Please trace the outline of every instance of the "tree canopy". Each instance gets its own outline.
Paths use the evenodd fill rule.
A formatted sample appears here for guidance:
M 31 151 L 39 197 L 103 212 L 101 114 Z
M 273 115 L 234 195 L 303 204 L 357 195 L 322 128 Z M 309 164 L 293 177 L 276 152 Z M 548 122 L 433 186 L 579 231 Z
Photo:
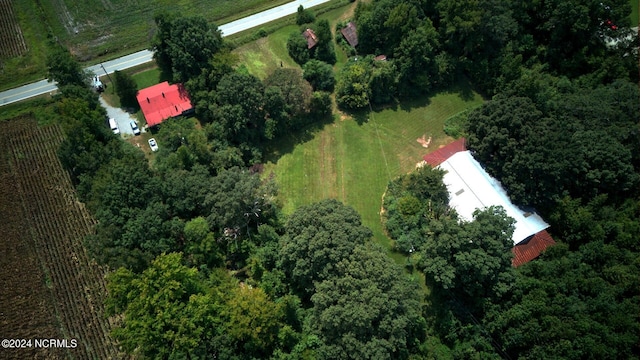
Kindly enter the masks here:
M 178 82 L 187 80 L 197 76 L 205 69 L 209 68 L 211 59 L 223 46 L 221 33 L 215 24 L 211 25 L 206 19 L 200 16 L 186 17 L 162 13 L 155 16 L 156 25 L 158 29 L 153 42 L 152 47 L 155 52 L 154 57 L 165 71 L 173 75 L 173 79 Z

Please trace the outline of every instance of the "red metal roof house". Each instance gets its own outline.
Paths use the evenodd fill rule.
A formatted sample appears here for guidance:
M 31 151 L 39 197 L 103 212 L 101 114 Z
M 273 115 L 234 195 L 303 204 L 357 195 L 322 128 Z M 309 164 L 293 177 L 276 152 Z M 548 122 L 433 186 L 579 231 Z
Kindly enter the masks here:
M 187 92 L 182 84 L 174 84 L 170 85 L 167 81 L 141 90 L 137 93 L 137 100 L 144 115 L 149 127 L 155 126 L 159 124 L 163 121 L 170 118 L 182 115 L 188 115 L 194 111 L 193 106 Z

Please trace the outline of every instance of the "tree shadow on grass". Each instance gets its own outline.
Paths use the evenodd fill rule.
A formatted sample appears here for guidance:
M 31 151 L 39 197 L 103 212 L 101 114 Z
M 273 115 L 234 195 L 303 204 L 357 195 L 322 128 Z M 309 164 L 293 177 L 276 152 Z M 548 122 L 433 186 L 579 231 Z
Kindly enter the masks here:
M 279 137 L 264 144 L 264 162 L 270 162 L 275 163 L 283 156 L 292 152 L 297 145 L 305 143 L 313 139 L 317 133 L 321 131 L 327 125 L 335 122 L 336 114 L 332 114 L 314 121 L 297 130 L 294 130 L 285 135 Z

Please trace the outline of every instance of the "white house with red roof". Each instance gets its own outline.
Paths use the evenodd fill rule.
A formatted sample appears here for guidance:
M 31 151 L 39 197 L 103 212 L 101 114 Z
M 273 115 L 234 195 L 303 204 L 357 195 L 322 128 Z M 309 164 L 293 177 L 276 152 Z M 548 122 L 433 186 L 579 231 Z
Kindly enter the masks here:
M 472 221 L 474 210 L 495 206 L 500 206 L 505 209 L 507 215 L 515 220 L 515 228 L 512 238 L 514 245 L 512 250 L 514 254 L 513 265 L 517 267 L 538 257 L 547 247 L 556 244 L 546 230 L 549 226 L 541 217 L 532 210 L 524 210 L 512 203 L 499 181 L 491 177 L 473 157 L 466 148 L 464 139 L 460 139 L 423 157 L 424 161 L 433 167 L 445 170 L 443 181 L 447 188 L 450 196 L 449 206 L 455 210 L 463 220 Z

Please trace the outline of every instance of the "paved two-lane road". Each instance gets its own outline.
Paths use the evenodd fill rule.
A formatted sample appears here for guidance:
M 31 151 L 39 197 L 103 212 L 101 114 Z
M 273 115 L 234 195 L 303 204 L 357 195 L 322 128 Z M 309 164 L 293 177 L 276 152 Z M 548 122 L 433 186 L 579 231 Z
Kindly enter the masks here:
M 224 37 L 253 28 L 295 13 L 300 5 L 309 8 L 330 1 L 328 0 L 296 0 L 286 4 L 219 26 Z M 56 91 L 57 89 L 55 82 L 49 82 L 46 79 L 41 81 L 5 91 L 0 93 L 0 106 L 6 105 Z M 144 64 L 152 61 L 152 52 L 148 50 L 144 50 L 123 57 L 86 68 L 89 71 L 100 76 L 104 75 L 105 71 L 110 74 L 117 70 L 122 70 Z

